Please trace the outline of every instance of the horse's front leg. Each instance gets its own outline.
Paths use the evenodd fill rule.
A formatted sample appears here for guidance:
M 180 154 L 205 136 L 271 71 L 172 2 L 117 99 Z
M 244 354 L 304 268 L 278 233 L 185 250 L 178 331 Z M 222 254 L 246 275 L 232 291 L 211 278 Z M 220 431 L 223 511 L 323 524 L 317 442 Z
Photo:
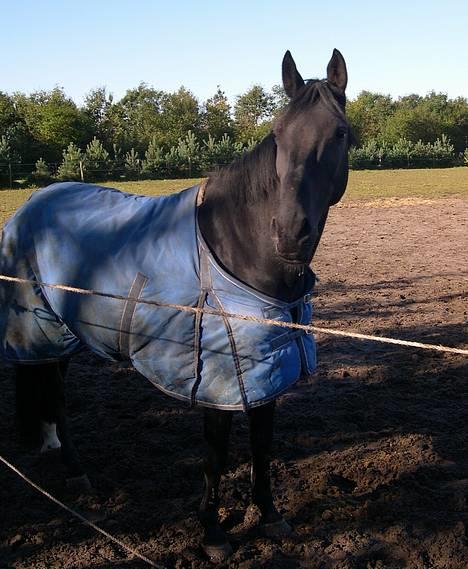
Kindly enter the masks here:
M 208 452 L 204 464 L 204 472 L 205 484 L 203 497 L 199 509 L 199 518 L 204 530 L 203 548 L 213 562 L 223 562 L 233 552 L 226 535 L 219 525 L 218 516 L 219 497 L 218 492 L 221 475 L 226 466 L 228 453 L 228 445 L 233 413 L 228 411 L 223 411 L 211 409 L 204 409 L 204 434 L 208 447 Z
M 264 535 L 273 537 L 289 535 L 292 529 L 277 510 L 274 505 L 271 489 L 270 472 L 270 460 L 273 432 L 275 401 L 253 409 L 248 412 L 250 427 L 250 437 L 252 457 L 251 477 L 252 491 L 252 501 L 260 509 L 261 517 L 259 529 Z

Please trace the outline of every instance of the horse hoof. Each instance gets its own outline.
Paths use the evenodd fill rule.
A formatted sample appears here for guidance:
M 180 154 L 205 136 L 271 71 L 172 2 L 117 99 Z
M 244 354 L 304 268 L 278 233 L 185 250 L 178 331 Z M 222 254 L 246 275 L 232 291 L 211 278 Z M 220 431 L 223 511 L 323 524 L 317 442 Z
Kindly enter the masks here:
M 58 446 L 54 446 L 50 444 L 44 444 L 41 446 L 40 453 L 42 455 L 52 455 L 58 453 L 59 450 L 60 452 L 61 447 L 60 443 Z
M 273 538 L 280 537 L 286 537 L 290 535 L 293 531 L 292 527 L 283 518 L 277 521 L 269 523 L 264 523 L 259 525 L 258 529 L 261 535 L 265 537 L 269 537 Z
M 203 544 L 203 549 L 206 554 L 209 558 L 212 563 L 221 563 L 225 561 L 232 555 L 233 551 L 230 543 L 227 541 L 221 544 Z
M 92 486 L 88 477 L 87 474 L 83 474 L 83 475 L 66 479 L 66 485 L 67 489 L 76 492 L 84 493 L 88 492 L 92 490 Z

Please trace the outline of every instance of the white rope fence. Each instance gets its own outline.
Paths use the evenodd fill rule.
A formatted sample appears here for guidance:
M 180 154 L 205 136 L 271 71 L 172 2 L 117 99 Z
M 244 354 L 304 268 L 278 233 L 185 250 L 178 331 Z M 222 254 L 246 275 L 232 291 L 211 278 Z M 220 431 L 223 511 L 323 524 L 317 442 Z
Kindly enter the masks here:
M 468 349 L 455 348 L 441 345 L 409 341 L 399 339 L 338 330 L 314 326 L 255 317 L 254 316 L 231 313 L 209 308 L 202 308 L 170 303 L 165 303 L 86 289 L 59 284 L 54 284 L 4 275 L 0 275 L 0 280 L 25 284 L 33 284 L 48 288 L 61 290 L 77 294 L 96 296 L 124 301 L 130 300 L 137 303 L 159 307 L 171 308 L 185 312 L 210 314 L 219 316 L 286 328 L 303 330 L 307 332 L 315 332 L 338 336 L 415 348 L 464 355 L 468 355 Z
M 91 521 L 87 519 L 78 512 L 68 506 L 35 483 L 12 464 L 0 455 L 0 462 L 2 462 L 27 483 L 57 505 L 78 519 L 83 523 L 98 532 L 127 552 L 145 562 L 149 565 L 158 569 L 166 569 L 162 566 L 157 564 L 153 561 L 133 548 L 129 546 L 122 541 L 101 528 Z

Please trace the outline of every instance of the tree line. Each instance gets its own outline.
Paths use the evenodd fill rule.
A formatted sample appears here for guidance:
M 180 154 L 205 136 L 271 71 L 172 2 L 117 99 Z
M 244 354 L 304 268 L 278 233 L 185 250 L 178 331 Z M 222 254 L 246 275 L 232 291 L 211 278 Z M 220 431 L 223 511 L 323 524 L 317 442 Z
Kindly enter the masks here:
M 143 176 L 195 175 L 227 162 L 251 147 L 268 133 L 275 117 L 288 102 L 281 86 L 275 86 L 269 91 L 256 84 L 237 97 L 232 105 L 219 87 L 213 96 L 201 102 L 184 86 L 173 92 L 164 92 L 143 83 L 129 91 L 117 102 L 104 87 L 91 90 L 80 107 L 60 88 L 28 94 L 0 92 L 0 176 L 19 177 L 34 173 L 38 176 L 71 177 L 97 179 L 114 175 Z M 445 94 L 433 92 L 423 96 L 413 94 L 395 99 L 387 95 L 364 91 L 347 103 L 347 114 L 357 142 L 350 154 L 352 167 L 397 167 L 443 165 L 468 162 L 468 99 L 461 97 L 450 99 Z

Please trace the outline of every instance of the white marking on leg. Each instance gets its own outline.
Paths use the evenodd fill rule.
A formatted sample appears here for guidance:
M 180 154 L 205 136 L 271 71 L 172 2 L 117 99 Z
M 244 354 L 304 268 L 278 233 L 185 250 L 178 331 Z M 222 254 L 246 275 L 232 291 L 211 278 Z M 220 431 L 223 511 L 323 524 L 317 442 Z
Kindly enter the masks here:
M 51 450 L 58 449 L 61 447 L 60 439 L 59 441 L 56 430 L 56 423 L 51 423 L 43 421 L 41 423 L 41 427 L 43 438 L 43 443 L 40 452 L 44 453 Z

